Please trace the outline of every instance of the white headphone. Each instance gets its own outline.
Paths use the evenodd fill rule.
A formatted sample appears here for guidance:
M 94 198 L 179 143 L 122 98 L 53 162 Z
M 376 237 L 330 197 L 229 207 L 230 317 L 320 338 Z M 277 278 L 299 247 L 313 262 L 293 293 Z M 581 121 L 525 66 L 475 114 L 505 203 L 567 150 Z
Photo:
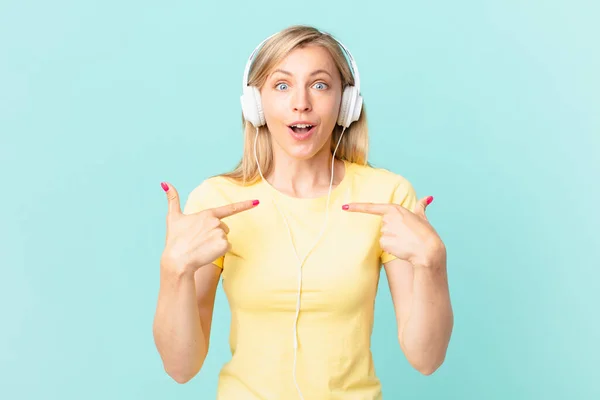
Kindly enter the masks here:
M 363 100 L 360 94 L 360 79 L 358 69 L 353 57 L 347 48 L 340 42 L 328 33 L 320 32 L 333 38 L 345 52 L 349 58 L 355 82 L 353 86 L 348 84 L 344 89 L 337 124 L 347 128 L 353 122 L 358 120 L 360 116 L 362 108 Z M 248 86 L 248 78 L 250 69 L 254 55 L 262 46 L 265 42 L 279 33 L 275 33 L 264 40 L 257 46 L 250 56 L 246 64 L 243 79 L 243 93 L 240 99 L 244 118 L 258 128 L 266 123 L 264 116 L 259 88 L 252 86 Z
M 302 267 L 305 261 L 321 239 L 327 225 L 329 213 L 329 205 L 333 181 L 335 156 L 345 130 L 353 122 L 359 119 L 363 104 L 363 100 L 360 94 L 360 81 L 357 67 L 352 56 L 345 46 L 334 38 L 349 57 L 355 79 L 355 86 L 347 85 L 343 92 L 337 124 L 343 127 L 332 157 L 331 176 L 325 211 L 325 220 L 319 235 L 312 246 L 303 257 L 299 255 L 295 247 L 289 224 L 285 216 L 273 197 L 272 202 L 280 214 L 287 228 L 292 247 L 298 261 L 298 295 L 296 307 L 296 316 L 293 329 L 294 353 L 293 377 L 300 399 L 304 399 L 296 378 L 296 370 L 298 343 L 297 325 L 300 308 L 302 277 Z M 257 154 L 257 142 L 259 127 L 265 124 L 265 120 L 258 88 L 247 84 L 249 71 L 254 55 L 262 45 L 276 33 L 261 42 L 251 54 L 246 65 L 243 81 L 243 93 L 241 100 L 243 114 L 245 119 L 253 124 L 256 129 L 256 133 L 254 141 L 254 154 L 259 173 L 263 181 L 270 187 L 262 173 Z

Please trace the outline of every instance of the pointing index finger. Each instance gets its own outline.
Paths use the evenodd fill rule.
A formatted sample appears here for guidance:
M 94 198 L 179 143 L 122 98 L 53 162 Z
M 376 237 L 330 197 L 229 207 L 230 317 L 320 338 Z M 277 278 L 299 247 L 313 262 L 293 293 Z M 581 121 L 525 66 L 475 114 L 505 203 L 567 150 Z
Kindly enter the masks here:
M 342 209 L 353 212 L 359 212 L 378 215 L 383 215 L 391 211 L 396 209 L 394 205 L 392 204 L 368 203 L 349 203 L 351 204 L 344 205 Z
M 218 207 L 211 210 L 215 217 L 221 219 L 250 209 L 254 207 L 259 204 L 259 200 L 247 200 L 245 201 L 237 202 Z

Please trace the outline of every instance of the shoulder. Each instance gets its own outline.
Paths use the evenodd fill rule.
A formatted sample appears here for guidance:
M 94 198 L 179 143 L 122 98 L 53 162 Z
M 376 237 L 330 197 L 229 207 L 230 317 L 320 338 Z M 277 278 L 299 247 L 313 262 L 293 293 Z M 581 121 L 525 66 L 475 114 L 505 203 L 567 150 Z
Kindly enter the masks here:
M 244 186 L 230 178 L 219 175 L 210 177 L 205 179 L 199 184 L 192 189 L 187 198 L 186 205 L 186 212 L 197 212 L 207 208 L 213 208 L 234 202 L 243 197 L 248 187 Z
M 414 190 L 412 183 L 405 176 L 385 168 L 371 165 L 362 165 L 354 163 L 350 163 L 357 184 L 366 187 L 378 187 L 396 191 L 397 190 L 407 189 Z
M 414 207 L 417 195 L 414 187 L 411 181 L 403 175 L 392 171 L 388 169 L 371 165 L 361 165 L 353 163 L 351 165 L 354 184 L 359 188 L 362 195 L 367 197 L 374 202 L 388 202 L 402 205 L 410 209 Z
M 239 184 L 232 179 L 219 175 L 217 176 L 213 176 L 205 179 L 193 189 L 190 195 L 200 195 L 213 196 L 243 189 L 243 185 Z

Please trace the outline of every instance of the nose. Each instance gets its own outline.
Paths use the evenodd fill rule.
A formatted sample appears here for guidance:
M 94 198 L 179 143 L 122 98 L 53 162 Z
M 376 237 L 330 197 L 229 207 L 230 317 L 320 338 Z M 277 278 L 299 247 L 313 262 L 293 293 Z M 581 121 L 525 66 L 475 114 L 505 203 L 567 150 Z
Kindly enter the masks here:
M 293 111 L 298 112 L 306 112 L 310 111 L 312 107 L 309 95 L 307 91 L 302 89 L 294 91 L 292 98 L 292 103 Z

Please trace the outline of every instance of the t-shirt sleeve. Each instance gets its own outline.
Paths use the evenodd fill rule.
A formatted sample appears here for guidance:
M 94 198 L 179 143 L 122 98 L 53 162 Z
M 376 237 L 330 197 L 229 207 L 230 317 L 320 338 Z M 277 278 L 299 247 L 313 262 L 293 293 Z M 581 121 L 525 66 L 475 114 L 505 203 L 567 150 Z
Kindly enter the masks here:
M 412 184 L 408 180 L 403 178 L 397 187 L 394 191 L 391 202 L 394 204 L 398 204 L 412 212 L 414 212 L 415 207 L 418 201 L 417 197 L 416 192 Z M 397 258 L 397 257 L 393 255 L 382 250 L 381 255 L 381 264 L 387 263 L 387 262 Z
M 205 180 L 189 193 L 183 209 L 183 214 L 187 215 L 200 212 L 209 208 L 217 207 L 219 204 L 218 192 L 212 188 L 210 182 Z M 223 269 L 224 256 L 222 256 L 212 262 L 220 268 Z

